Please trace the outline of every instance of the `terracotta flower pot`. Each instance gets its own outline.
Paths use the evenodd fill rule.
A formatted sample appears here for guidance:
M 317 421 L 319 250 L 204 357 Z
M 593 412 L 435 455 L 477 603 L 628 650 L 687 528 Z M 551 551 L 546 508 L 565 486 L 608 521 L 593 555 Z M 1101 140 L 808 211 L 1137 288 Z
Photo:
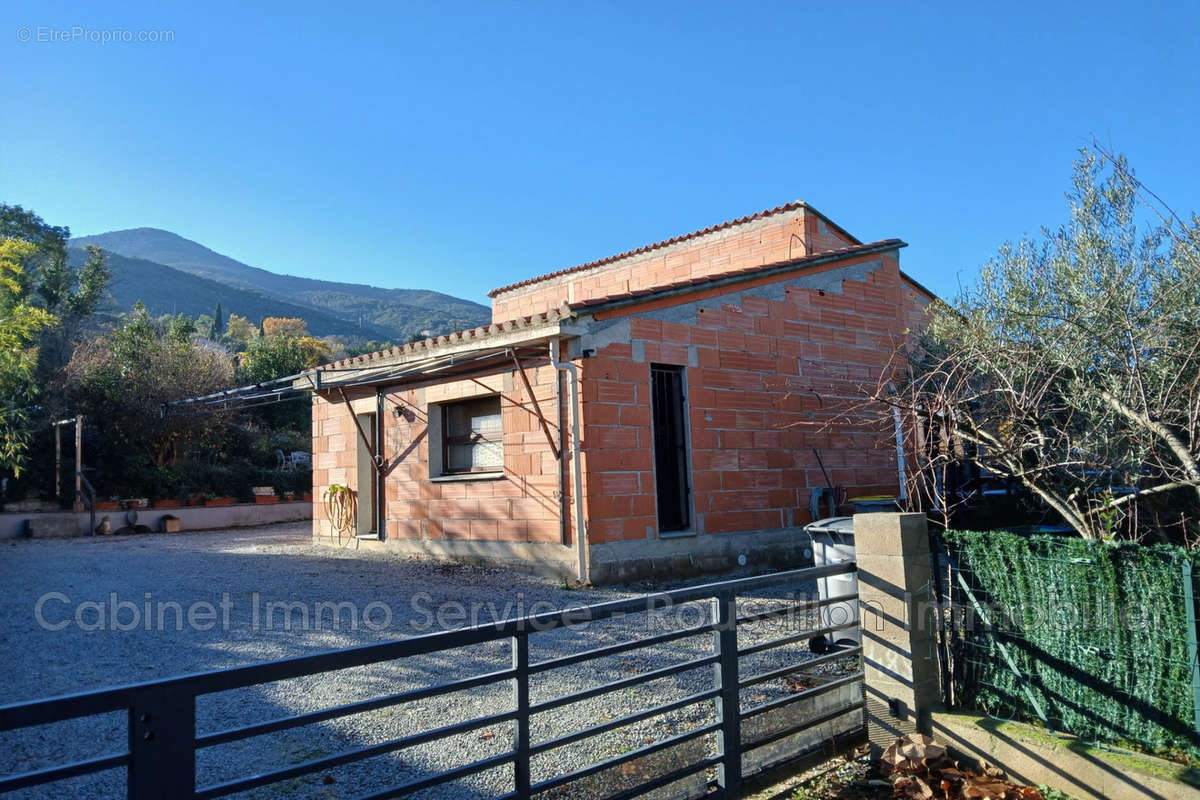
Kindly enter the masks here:
M 270 504 L 279 502 L 280 498 L 276 495 L 255 495 L 255 502 L 259 504 Z
M 182 506 L 182 501 L 177 499 L 158 499 L 151 502 L 151 507 L 155 509 L 161 509 L 178 508 Z
M 307 502 L 312 502 L 312 492 L 306 492 L 301 495 L 302 501 Z
M 216 497 L 214 498 L 210 498 L 205 501 L 205 506 L 228 506 L 233 504 L 233 497 Z
M 120 504 L 116 501 L 96 501 L 95 508 L 98 511 L 115 511 L 120 510 Z

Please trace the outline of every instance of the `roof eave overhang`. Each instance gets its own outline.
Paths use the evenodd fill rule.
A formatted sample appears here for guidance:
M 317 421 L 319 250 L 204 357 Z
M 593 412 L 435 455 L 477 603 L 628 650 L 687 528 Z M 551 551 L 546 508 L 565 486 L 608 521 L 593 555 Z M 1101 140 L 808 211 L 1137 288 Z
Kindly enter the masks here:
M 531 328 L 516 328 L 510 331 L 503 331 L 470 341 L 442 343 L 413 353 L 405 353 L 403 358 L 378 358 L 360 367 L 323 367 L 313 370 L 316 389 L 396 383 L 402 381 L 418 380 L 424 375 L 431 377 L 440 375 L 446 367 L 482 359 L 490 355 L 503 356 L 519 349 L 548 344 L 554 338 L 564 335 L 562 320 L 554 323 Z M 306 373 L 295 381 L 296 388 L 314 388 Z

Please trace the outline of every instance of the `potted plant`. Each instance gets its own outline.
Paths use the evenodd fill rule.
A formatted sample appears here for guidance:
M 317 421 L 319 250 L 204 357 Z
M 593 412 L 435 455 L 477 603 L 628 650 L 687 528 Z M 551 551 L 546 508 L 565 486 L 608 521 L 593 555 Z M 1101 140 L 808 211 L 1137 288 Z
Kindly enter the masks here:
M 284 493 L 283 497 L 285 502 L 294 502 L 296 498 L 295 493 L 290 491 Z
M 251 488 L 255 503 L 263 504 L 270 503 L 275 503 L 279 501 L 279 497 L 276 494 L 273 486 L 256 486 Z
M 182 501 L 178 499 L 170 499 L 165 498 L 161 499 L 156 499 L 152 501 L 151 508 L 156 509 L 168 509 L 181 507 Z
M 204 504 L 206 507 L 213 506 L 228 506 L 233 504 L 234 498 L 227 496 L 217 496 L 210 494 L 206 494 Z
M 311 492 L 304 492 L 301 496 L 302 501 L 307 502 L 312 502 L 313 497 Z
M 97 500 L 95 503 L 95 510 L 100 511 L 116 511 L 120 509 L 119 499 L 112 497 L 106 500 Z

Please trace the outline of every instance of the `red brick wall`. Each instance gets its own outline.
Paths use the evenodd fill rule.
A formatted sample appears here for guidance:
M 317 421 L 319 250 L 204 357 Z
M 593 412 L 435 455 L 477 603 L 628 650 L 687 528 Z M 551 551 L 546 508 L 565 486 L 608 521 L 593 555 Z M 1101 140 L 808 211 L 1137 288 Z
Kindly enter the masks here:
M 902 281 L 894 252 L 864 281 L 844 280 L 842 293 L 788 287 L 785 300 L 770 300 L 738 293 L 709 297 L 687 324 L 657 321 L 646 316 L 649 309 L 664 307 L 664 300 L 629 313 L 633 342 L 611 343 L 583 362 L 584 446 L 589 541 L 593 544 L 646 537 L 656 533 L 656 505 L 650 420 L 649 363 L 686 365 L 695 525 L 703 534 L 777 528 L 809 521 L 809 490 L 826 484 L 812 447 L 817 449 L 832 481 L 853 495 L 897 492 L 896 453 L 888 427 L 826 425 L 861 397 L 860 386 L 874 383 L 907 329 L 918 320 L 923 299 Z M 834 267 L 880 259 L 877 255 L 845 260 Z M 644 349 L 644 362 L 634 361 L 634 349 Z M 695 295 L 668 302 L 693 302 Z
M 777 261 L 847 246 L 851 242 L 804 207 L 735 225 L 646 252 L 625 257 L 606 264 L 513 289 L 493 297 L 493 322 L 501 322 L 558 307 L 565 301 L 576 302 Z
M 390 391 L 385 395 L 385 454 L 390 466 L 385 480 L 387 539 L 466 539 L 492 541 L 557 543 L 561 541 L 559 468 L 519 374 L 512 370 L 498 375 Z M 430 481 L 429 447 L 440 447 L 440 442 L 430 442 L 426 423 L 431 408 L 437 413 L 436 403 L 500 393 L 501 397 L 505 469 L 503 479 L 447 482 Z M 320 501 L 330 483 L 342 483 L 357 489 L 357 435 L 352 417 L 338 396 L 317 396 L 313 403 L 314 450 L 314 532 L 319 536 L 331 536 L 330 527 Z M 557 443 L 559 418 L 555 371 L 547 365 L 525 367 L 533 392 Z M 356 397 L 368 397 L 374 411 L 374 391 Z

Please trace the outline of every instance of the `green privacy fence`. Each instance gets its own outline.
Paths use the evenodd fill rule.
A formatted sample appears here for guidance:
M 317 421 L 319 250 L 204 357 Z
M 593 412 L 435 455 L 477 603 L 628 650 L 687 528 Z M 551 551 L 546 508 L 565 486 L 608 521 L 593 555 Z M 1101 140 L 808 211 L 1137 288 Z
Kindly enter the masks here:
M 950 696 L 956 706 L 984 711 L 994 716 L 1043 723 L 1049 728 L 1092 740 L 1135 743 L 1152 750 L 1200 753 L 1200 671 L 1197 667 L 1195 578 L 1197 555 L 1175 547 L 1095 543 L 1076 538 L 1020 535 L 1004 532 L 948 532 L 944 535 L 950 568 L 940 574 L 952 608 L 942 652 Z

